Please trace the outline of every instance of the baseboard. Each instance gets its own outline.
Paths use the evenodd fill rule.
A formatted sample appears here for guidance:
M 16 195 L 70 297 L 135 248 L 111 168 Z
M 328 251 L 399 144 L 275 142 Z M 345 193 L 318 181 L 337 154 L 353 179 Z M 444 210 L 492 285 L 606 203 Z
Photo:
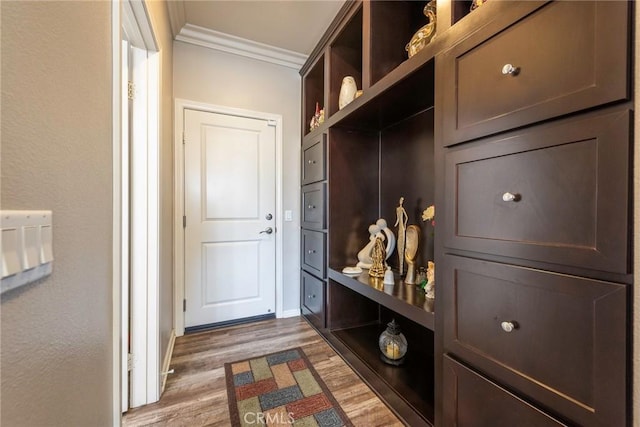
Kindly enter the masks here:
M 301 313 L 300 309 L 295 309 L 291 310 L 287 310 L 282 312 L 282 314 L 281 318 L 285 318 L 296 317 L 301 315 Z
M 173 329 L 170 335 L 168 345 L 165 354 L 161 372 L 162 377 L 161 396 L 163 392 L 164 392 L 168 375 L 173 351 L 176 337 L 175 329 Z

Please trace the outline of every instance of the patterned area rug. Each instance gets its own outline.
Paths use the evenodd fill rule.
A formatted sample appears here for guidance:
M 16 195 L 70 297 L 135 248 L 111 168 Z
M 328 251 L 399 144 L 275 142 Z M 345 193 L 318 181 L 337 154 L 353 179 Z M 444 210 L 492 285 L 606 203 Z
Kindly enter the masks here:
M 322 427 L 353 427 L 353 426 L 311 364 L 300 347 L 259 357 L 225 364 L 226 379 L 230 413 L 233 426 L 269 426 Z

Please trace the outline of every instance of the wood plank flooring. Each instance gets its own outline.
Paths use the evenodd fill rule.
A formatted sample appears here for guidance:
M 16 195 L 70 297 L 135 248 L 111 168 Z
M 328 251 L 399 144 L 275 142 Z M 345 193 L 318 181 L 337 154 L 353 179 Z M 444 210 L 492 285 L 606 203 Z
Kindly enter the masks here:
M 262 355 L 293 347 L 301 347 L 340 405 L 356 427 L 379 427 L 402 426 L 401 422 L 359 378 L 304 319 L 298 317 L 286 319 L 276 319 L 183 336 L 176 339 L 171 366 L 176 373 L 169 375 L 165 391 L 159 402 L 130 410 L 123 417 L 123 426 L 230 426 L 224 368 L 224 363 Z

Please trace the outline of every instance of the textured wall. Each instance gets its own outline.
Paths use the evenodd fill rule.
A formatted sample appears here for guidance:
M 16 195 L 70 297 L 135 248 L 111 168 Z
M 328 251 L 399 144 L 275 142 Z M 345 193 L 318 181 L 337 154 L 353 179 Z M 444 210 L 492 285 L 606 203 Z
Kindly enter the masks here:
M 166 3 L 158 1 L 146 1 L 147 6 L 160 52 L 160 124 L 160 200 L 159 226 L 160 232 L 159 240 L 160 246 L 159 305 L 159 346 L 160 368 L 167 349 L 171 332 L 174 326 L 173 317 L 173 152 L 173 120 L 174 116 L 173 83 L 173 41 Z
M 112 226 L 111 177 L 111 6 L 109 2 L 21 2 L 1 1 L 1 10 L 1 205 L 2 209 L 52 209 L 54 221 L 54 270 L 51 276 L 37 283 L 1 295 L 1 424 L 5 426 L 104 426 L 112 424 L 112 356 L 111 232 Z
M 292 69 L 217 51 L 181 42 L 174 42 L 174 97 L 188 100 L 283 115 L 283 210 L 293 210 L 294 222 L 284 222 L 283 239 L 284 265 L 283 269 L 284 311 L 299 309 L 299 272 L 300 260 L 299 256 L 300 156 L 300 77 L 297 71 Z

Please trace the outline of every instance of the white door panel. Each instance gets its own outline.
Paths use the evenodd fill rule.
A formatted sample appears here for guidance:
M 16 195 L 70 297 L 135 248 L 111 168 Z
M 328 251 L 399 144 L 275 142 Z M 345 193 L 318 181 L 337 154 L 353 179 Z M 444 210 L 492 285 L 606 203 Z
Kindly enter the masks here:
M 275 129 L 264 120 L 191 110 L 185 110 L 185 211 L 187 218 L 185 233 L 185 296 L 186 300 L 185 327 L 191 327 L 267 314 L 275 312 L 275 234 L 259 233 L 269 227 L 275 230 Z

